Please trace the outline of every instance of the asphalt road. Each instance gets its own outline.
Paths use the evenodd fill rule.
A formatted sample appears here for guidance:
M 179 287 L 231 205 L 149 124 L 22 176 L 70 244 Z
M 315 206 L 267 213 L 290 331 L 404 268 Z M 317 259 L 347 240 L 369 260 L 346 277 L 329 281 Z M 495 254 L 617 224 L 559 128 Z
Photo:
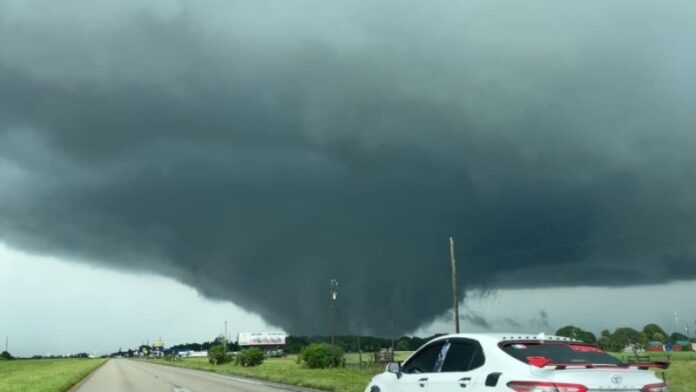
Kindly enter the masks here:
M 139 361 L 123 359 L 111 359 L 87 379 L 81 386 L 77 388 L 75 392 L 215 392 L 222 391 L 258 392 L 311 391 L 305 389 L 227 376 L 206 372 L 153 364 Z

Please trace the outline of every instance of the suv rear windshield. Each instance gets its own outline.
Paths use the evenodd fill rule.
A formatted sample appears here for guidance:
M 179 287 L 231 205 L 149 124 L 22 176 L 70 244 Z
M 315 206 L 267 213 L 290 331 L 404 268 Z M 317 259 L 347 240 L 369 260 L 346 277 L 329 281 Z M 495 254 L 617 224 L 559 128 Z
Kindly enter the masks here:
M 525 363 L 529 363 L 529 357 L 543 357 L 549 360 L 553 363 L 565 364 L 580 363 L 584 363 L 596 365 L 612 365 L 623 366 L 622 362 L 593 345 L 589 345 L 580 343 L 552 342 L 510 342 L 501 344 L 502 350 L 513 357 Z

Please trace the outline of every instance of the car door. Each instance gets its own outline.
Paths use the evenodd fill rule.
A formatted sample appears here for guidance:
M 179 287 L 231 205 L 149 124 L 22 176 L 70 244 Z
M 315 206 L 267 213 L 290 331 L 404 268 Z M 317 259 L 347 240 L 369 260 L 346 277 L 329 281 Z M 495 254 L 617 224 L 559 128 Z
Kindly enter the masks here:
M 428 380 L 428 392 L 453 392 L 457 391 L 466 392 L 478 391 L 482 390 L 482 368 L 485 362 L 485 357 L 481 346 L 476 340 L 466 339 L 454 338 L 448 340 L 441 351 L 446 355 L 438 361 L 434 370 L 435 372 Z
M 436 342 L 426 346 L 417 352 L 402 365 L 400 377 L 395 374 L 393 378 L 385 387 L 386 392 L 425 392 L 428 388 L 429 379 L 434 375 L 433 371 L 439 355 L 445 342 Z

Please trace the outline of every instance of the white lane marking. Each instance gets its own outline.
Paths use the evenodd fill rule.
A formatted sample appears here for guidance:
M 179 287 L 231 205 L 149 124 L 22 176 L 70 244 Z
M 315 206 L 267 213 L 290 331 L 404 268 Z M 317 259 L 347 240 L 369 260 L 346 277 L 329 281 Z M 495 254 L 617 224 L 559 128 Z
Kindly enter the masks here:
M 172 392 L 193 392 L 188 389 L 180 387 L 176 385 L 175 385 L 173 386 L 172 387 Z

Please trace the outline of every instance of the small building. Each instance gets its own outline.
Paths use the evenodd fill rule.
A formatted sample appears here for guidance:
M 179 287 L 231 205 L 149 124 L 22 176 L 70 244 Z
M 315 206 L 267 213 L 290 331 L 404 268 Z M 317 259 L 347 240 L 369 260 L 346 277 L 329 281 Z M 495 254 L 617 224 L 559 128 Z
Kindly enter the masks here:
M 624 353 L 641 353 L 645 352 L 645 350 L 641 345 L 637 344 L 629 344 L 621 351 Z
M 691 345 L 688 340 L 679 340 L 674 344 L 679 346 L 679 350 L 674 349 L 674 351 L 691 351 Z
M 198 358 L 207 357 L 208 355 L 208 351 L 206 350 L 202 351 L 184 350 L 186 351 L 181 351 L 177 352 L 177 355 L 187 358 Z
M 651 352 L 664 352 L 665 348 L 662 342 L 656 341 L 651 341 L 649 342 L 648 343 L 648 348 L 647 350 Z

